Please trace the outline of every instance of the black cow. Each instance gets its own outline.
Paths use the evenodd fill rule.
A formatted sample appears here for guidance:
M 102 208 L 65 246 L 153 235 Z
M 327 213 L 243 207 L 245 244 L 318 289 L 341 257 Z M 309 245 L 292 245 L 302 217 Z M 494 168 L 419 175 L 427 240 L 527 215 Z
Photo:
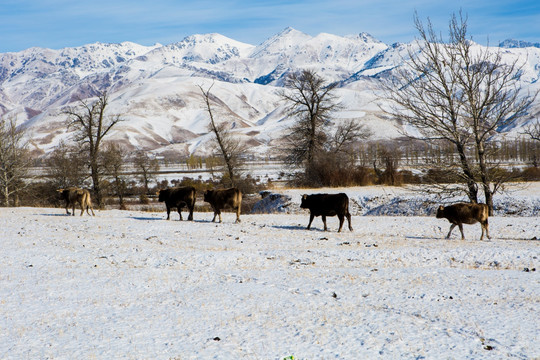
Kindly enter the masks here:
M 221 210 L 227 206 L 230 207 L 236 211 L 236 223 L 240 222 L 240 218 L 242 198 L 242 193 L 239 189 L 235 188 L 228 188 L 230 189 L 211 190 L 207 190 L 204 194 L 204 201 L 210 203 L 211 206 L 214 212 L 214 216 L 211 222 L 214 222 L 217 214 L 219 217 L 219 222 L 222 223 Z
M 182 207 L 186 206 L 188 208 L 189 212 L 188 220 L 193 220 L 193 213 L 196 200 L 196 192 L 195 188 L 191 186 L 185 187 L 180 187 L 164 189 L 157 192 L 159 202 L 165 202 L 167 210 L 167 220 L 171 219 L 170 218 L 170 214 L 171 208 L 177 208 L 180 218 L 180 220 L 183 220 L 181 212 Z
M 303 195 L 300 207 L 306 209 L 310 209 L 310 219 L 307 228 L 309 230 L 315 216 L 322 216 L 322 220 L 324 225 L 324 230 L 327 231 L 326 216 L 338 216 L 340 223 L 338 232 L 340 232 L 344 222 L 344 218 L 347 217 L 350 231 L 354 231 L 351 225 L 351 216 L 349 212 L 349 197 L 344 193 L 337 194 L 323 194 Z
M 489 240 L 490 238 L 488 228 L 488 221 L 489 209 L 486 204 L 468 203 L 457 203 L 449 206 L 440 206 L 437 211 L 436 218 L 446 218 L 451 224 L 450 229 L 446 238 L 449 238 L 453 229 L 458 225 L 462 236 L 462 240 L 465 240 L 463 229 L 463 224 L 474 224 L 480 221 L 482 232 L 480 240 L 482 240 L 485 232 Z

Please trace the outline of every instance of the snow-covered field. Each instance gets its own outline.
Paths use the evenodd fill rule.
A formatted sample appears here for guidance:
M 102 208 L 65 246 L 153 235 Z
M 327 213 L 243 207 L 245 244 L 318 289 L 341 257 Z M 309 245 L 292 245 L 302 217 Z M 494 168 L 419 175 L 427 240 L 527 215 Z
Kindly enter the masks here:
M 517 217 L 493 216 L 490 220 L 491 241 L 479 241 L 480 225 L 465 225 L 466 240 L 461 242 L 457 228 L 449 240 L 445 240 L 449 222 L 429 216 L 353 216 L 354 232 L 337 233 L 337 218 L 328 218 L 329 232 L 323 232 L 320 217 L 315 220 L 311 231 L 306 231 L 308 213 L 242 215 L 242 223 L 234 224 L 234 214 L 226 213 L 222 224 L 211 223 L 211 213 L 195 213 L 195 222 L 179 221 L 177 213 L 171 214 L 172 221 L 164 221 L 165 213 L 109 210 L 96 212 L 96 217 L 67 217 L 63 209 L 35 208 L 0 208 L 0 359 L 281 359 L 292 356 L 296 359 L 540 359 L 540 240 L 540 219 L 540 215 Z

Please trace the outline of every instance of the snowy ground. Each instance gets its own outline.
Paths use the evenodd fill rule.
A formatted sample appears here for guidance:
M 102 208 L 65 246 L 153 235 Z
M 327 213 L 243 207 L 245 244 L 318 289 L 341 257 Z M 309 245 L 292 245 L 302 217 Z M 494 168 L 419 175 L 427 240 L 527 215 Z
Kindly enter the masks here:
M 337 233 L 337 218 L 328 218 L 329 232 L 322 232 L 322 221 L 317 217 L 310 232 L 306 230 L 308 213 L 242 215 L 242 224 L 234 224 L 234 214 L 224 213 L 224 224 L 210 223 L 211 213 L 195 213 L 195 222 L 164 220 L 166 214 L 119 210 L 97 211 L 95 217 L 66 217 L 63 209 L 31 208 L 0 208 L 0 359 L 282 359 L 293 355 L 297 359 L 525 359 L 540 358 L 540 240 L 540 220 L 540 216 L 507 217 L 497 216 L 490 218 L 491 241 L 479 241 L 480 225 L 465 226 L 466 241 L 460 241 L 457 228 L 449 241 L 444 239 L 450 224 L 432 216 L 353 216 L 354 232 Z

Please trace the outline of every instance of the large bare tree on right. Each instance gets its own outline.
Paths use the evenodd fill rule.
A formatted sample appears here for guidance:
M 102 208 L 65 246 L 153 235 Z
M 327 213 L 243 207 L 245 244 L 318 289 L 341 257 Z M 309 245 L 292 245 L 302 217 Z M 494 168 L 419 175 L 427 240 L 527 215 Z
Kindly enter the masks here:
M 415 26 L 419 33 L 418 48 L 409 48 L 408 53 L 410 60 L 407 66 L 398 71 L 393 83 L 386 86 L 387 94 L 394 104 L 388 113 L 419 130 L 421 140 L 450 142 L 453 146 L 458 158 L 456 165 L 465 186 L 464 190 L 471 202 L 477 203 L 480 189 L 482 190 L 491 215 L 493 210 L 493 197 L 501 188 L 508 179 L 497 164 L 490 163 L 490 152 L 497 148 L 495 141 L 498 131 L 510 126 L 525 116 L 537 94 L 524 94 L 519 84 L 519 74 L 523 66 L 517 58 L 509 62 L 498 49 L 476 45 L 467 34 L 467 18 L 460 13 L 452 15 L 449 25 L 449 35 L 446 41 L 436 33 L 428 18 L 426 27 L 415 14 Z

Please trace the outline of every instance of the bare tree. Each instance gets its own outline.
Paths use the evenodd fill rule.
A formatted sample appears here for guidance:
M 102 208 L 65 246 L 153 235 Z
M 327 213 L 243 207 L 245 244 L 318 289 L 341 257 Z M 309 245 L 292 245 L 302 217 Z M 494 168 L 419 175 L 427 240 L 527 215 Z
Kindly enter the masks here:
M 49 155 L 45 161 L 47 167 L 48 175 L 52 180 L 52 185 L 57 188 L 65 188 L 72 186 L 82 187 L 84 180 L 88 177 L 88 173 L 86 163 L 81 155 L 81 150 L 73 146 L 68 146 L 62 141 Z
M 496 150 L 497 146 L 488 146 L 496 139 L 495 135 L 501 129 L 509 126 L 525 116 L 536 95 L 532 96 L 522 96 L 518 81 L 521 67 L 517 59 L 510 63 L 503 62 L 501 51 L 475 45 L 467 34 L 467 19 L 460 13 L 458 18 L 454 13 L 450 21 L 448 41 L 437 35 L 429 19 L 426 28 L 415 14 L 415 26 L 421 38 L 416 42 L 420 49 L 418 53 L 413 49 L 409 49 L 410 60 L 407 66 L 398 71 L 393 83 L 386 86 L 388 96 L 395 104 L 389 112 L 394 116 L 417 128 L 425 141 L 443 140 L 452 144 L 458 156 L 462 179 L 466 186 L 465 191 L 471 202 L 477 203 L 479 187 L 483 189 L 485 200 L 492 213 L 493 207 L 493 195 L 501 188 L 505 181 L 504 177 L 497 178 L 498 171 L 493 171 L 499 164 L 490 164 L 490 150 Z
M 217 151 L 224 162 L 226 169 L 226 177 L 230 186 L 236 186 L 240 175 L 239 170 L 241 164 L 241 160 L 246 151 L 245 145 L 240 140 L 234 136 L 229 126 L 226 122 L 217 122 L 214 116 L 214 112 L 212 108 L 211 101 L 216 100 L 210 93 L 212 86 L 205 90 L 199 85 L 210 118 L 209 129 L 214 136 Z
M 76 107 L 70 107 L 64 112 L 68 117 L 68 128 L 73 128 L 75 131 L 75 140 L 88 155 L 86 161 L 89 166 L 93 185 L 93 189 L 98 206 L 102 206 L 101 178 L 103 170 L 99 160 L 102 144 L 105 137 L 116 124 L 122 120 L 119 114 L 107 116 L 106 111 L 109 101 L 109 97 L 107 92 L 100 92 L 95 100 L 80 99 Z
M 297 120 L 289 130 L 289 134 L 285 138 L 287 144 L 285 150 L 287 163 L 294 165 L 303 165 L 308 173 L 315 163 L 316 157 L 324 151 L 328 141 L 328 135 L 332 117 L 340 106 L 334 93 L 337 84 L 328 84 L 312 70 L 304 70 L 298 73 L 291 73 L 286 82 L 287 89 L 280 93 L 281 97 L 287 102 L 288 110 L 287 115 Z
M 146 151 L 142 150 L 137 150 L 134 157 L 133 161 L 135 166 L 138 171 L 139 175 L 144 187 L 145 194 L 148 194 L 149 190 L 149 185 L 151 181 L 155 181 L 156 178 L 154 174 L 160 170 L 159 162 L 155 158 L 151 158 Z
M 530 136 L 533 140 L 540 141 L 540 120 L 537 120 L 536 122 L 528 126 L 525 130 L 525 134 Z
M 353 155 L 357 152 L 354 146 L 358 144 L 359 141 L 368 139 L 373 134 L 365 125 L 360 123 L 358 119 L 349 119 L 338 125 L 335 132 L 326 145 L 326 151 L 338 154 Z
M 284 138 L 286 144 L 284 150 L 288 164 L 296 167 L 300 166 L 304 168 L 304 174 L 299 173 L 297 180 L 310 185 L 323 185 L 330 180 L 336 186 L 341 181 L 349 181 L 347 176 L 338 176 L 333 179 L 328 179 L 328 171 L 330 167 L 335 174 L 344 174 L 355 166 L 356 152 L 355 146 L 360 140 L 368 138 L 371 134 L 357 119 L 344 120 L 335 126 L 333 119 L 334 113 L 343 108 L 335 94 L 336 84 L 327 84 L 324 79 L 312 70 L 304 70 L 300 72 L 290 74 L 286 82 L 287 89 L 280 92 L 281 97 L 287 102 L 287 115 L 295 120 L 288 133 Z
M 18 193 L 29 184 L 23 180 L 28 176 L 31 163 L 31 158 L 28 149 L 28 143 L 25 139 L 25 128 L 17 126 L 14 118 L 10 118 L 0 117 L 0 192 L 3 197 L 3 203 L 6 207 L 10 206 L 10 198 L 14 198 L 13 205 L 18 207 Z
M 100 161 L 103 165 L 106 174 L 111 180 L 112 191 L 119 199 L 119 203 L 120 209 L 124 210 L 126 208 L 124 199 L 127 189 L 127 182 L 123 172 L 127 157 L 127 153 L 120 145 L 113 143 L 108 143 L 100 154 Z

